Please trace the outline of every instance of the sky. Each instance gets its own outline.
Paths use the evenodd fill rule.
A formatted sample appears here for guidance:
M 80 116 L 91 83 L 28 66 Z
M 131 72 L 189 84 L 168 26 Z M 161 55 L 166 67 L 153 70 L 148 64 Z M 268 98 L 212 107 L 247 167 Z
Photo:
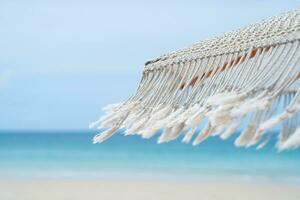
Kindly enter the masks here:
M 55 130 L 62 129 L 67 130 L 86 129 L 90 121 L 95 121 L 102 113 L 101 108 L 107 104 L 126 100 L 135 90 L 139 81 L 145 61 L 205 39 L 218 35 L 260 20 L 300 6 L 300 0 L 262 0 L 240 1 L 234 0 L 218 1 L 214 0 L 204 1 L 197 0 L 174 1 L 165 1 L 153 0 L 145 2 L 131 0 L 127 1 L 75 0 L 14 0 L 0 0 L 0 130 Z

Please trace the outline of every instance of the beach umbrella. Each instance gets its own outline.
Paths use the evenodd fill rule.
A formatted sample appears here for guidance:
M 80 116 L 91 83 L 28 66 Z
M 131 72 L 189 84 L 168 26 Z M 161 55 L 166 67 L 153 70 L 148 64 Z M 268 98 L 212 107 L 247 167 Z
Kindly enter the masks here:
M 120 129 L 124 130 L 126 135 L 139 135 L 144 138 L 150 138 L 159 132 L 158 143 L 168 142 L 182 136 L 185 143 L 199 144 L 210 136 L 218 136 L 225 140 L 235 133 L 239 134 L 235 140 L 235 146 L 250 146 L 255 145 L 260 149 L 273 137 L 278 137 L 276 147 L 280 150 L 296 148 L 300 145 L 300 89 L 299 85 L 300 75 L 300 9 L 296 9 L 223 35 L 193 45 L 146 62 L 144 68 L 141 80 L 135 93 L 125 102 L 110 105 L 104 108 L 106 115 L 90 125 L 91 128 L 105 128 L 103 132 L 94 137 L 94 143 L 99 143 L 109 138 Z M 276 127 L 280 129 L 278 134 L 268 130 Z M 203 128 L 199 129 L 200 124 Z

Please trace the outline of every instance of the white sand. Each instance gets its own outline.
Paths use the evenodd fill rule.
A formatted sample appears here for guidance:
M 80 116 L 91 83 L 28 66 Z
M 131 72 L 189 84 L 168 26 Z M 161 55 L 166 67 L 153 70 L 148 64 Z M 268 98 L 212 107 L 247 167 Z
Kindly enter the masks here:
M 104 200 L 157 200 L 161 199 L 168 200 L 192 200 L 196 199 L 209 200 L 255 200 L 259 199 L 268 200 L 300 200 L 300 187 L 289 185 L 276 185 L 235 183 L 215 183 L 211 182 L 207 183 L 201 182 L 182 182 L 152 181 L 84 181 L 76 180 L 72 181 L 50 180 L 0 180 L 0 199 L 3 200 L 87 200 L 91 199 Z

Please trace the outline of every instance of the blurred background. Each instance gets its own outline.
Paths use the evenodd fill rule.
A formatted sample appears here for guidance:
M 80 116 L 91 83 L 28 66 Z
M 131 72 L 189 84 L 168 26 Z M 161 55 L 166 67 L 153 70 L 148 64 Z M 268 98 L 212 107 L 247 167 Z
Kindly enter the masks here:
M 75 0 L 0 0 L 0 162 L 0 178 L 84 178 L 125 177 L 135 173 L 144 173 L 146 177 L 154 170 L 164 177 L 174 173 L 183 177 L 194 177 L 210 175 L 215 178 L 229 175 L 247 180 L 259 176 L 261 180 L 270 180 L 300 182 L 300 150 L 278 154 L 271 144 L 260 152 L 253 149 L 235 149 L 231 140 L 223 142 L 216 138 L 210 139 L 198 147 L 183 145 L 179 141 L 157 146 L 154 140 L 147 141 L 136 137 L 126 138 L 116 134 L 112 140 L 100 145 L 92 145 L 92 138 L 99 130 L 87 130 L 88 124 L 102 115 L 101 108 L 107 104 L 122 101 L 133 93 L 141 76 L 145 61 L 169 52 L 255 22 L 262 19 L 299 7 L 300 0 L 262 0 L 240 1 L 234 0 L 218 1 L 214 0 L 206 1 L 193 0 L 181 1 L 162 1 L 154 0 L 145 2 L 132 0 L 125 1 Z

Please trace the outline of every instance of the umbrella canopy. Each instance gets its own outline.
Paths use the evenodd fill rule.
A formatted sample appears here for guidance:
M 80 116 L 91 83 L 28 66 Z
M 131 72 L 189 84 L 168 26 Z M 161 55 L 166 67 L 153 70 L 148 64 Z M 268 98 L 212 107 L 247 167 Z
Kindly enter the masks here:
M 166 54 L 145 63 L 142 79 L 135 93 L 126 102 L 110 105 L 104 108 L 106 115 L 89 126 L 107 129 L 94 137 L 94 143 L 99 143 L 109 138 L 119 129 L 125 129 L 125 135 L 139 135 L 144 138 L 149 138 L 160 132 L 158 143 L 168 142 L 183 134 L 183 142 L 188 143 L 193 139 L 192 144 L 197 145 L 209 137 L 218 135 L 223 139 L 229 138 L 240 127 L 244 128 L 235 141 L 235 146 L 248 146 L 255 145 L 259 148 L 263 147 L 275 134 L 267 130 L 277 126 L 281 128 L 276 146 L 280 150 L 299 147 L 300 143 L 300 90 L 299 86 L 300 74 L 300 8 L 274 17 L 202 42 L 197 43 L 181 50 Z M 201 124 L 205 126 L 201 130 L 197 130 Z

